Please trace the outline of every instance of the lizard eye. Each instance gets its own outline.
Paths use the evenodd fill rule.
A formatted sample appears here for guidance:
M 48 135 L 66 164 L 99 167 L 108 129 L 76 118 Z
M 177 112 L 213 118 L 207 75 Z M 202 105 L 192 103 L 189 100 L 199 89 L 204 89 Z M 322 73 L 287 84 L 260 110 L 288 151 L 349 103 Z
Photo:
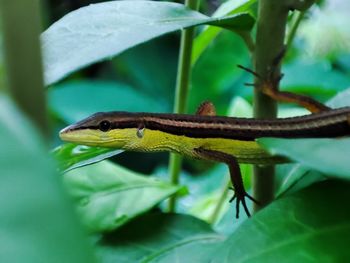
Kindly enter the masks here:
M 110 130 L 111 126 L 111 123 L 109 121 L 105 120 L 104 120 L 100 122 L 99 125 L 99 129 L 103 132 L 108 132 L 106 131 Z

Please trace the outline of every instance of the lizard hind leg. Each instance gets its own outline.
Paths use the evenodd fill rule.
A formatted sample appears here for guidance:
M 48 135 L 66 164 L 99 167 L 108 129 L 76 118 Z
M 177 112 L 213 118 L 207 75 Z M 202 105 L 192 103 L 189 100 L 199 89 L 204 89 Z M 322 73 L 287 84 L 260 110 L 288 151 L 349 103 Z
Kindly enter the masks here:
M 246 204 L 245 199 L 244 197 L 241 201 L 242 204 L 248 217 L 250 217 L 251 216 Z M 243 195 L 252 201 L 257 204 L 261 204 L 259 202 L 247 193 L 245 191 L 245 195 Z M 236 204 L 236 218 L 240 217 L 239 216 L 239 201 L 237 201 Z M 229 201 L 230 203 L 234 201 L 237 197 L 236 192 L 235 192 L 231 199 Z M 232 187 L 229 188 L 234 191 L 236 190 Z
M 248 217 L 252 216 L 251 215 L 247 206 L 245 198 L 246 197 L 254 202 L 259 203 L 246 192 L 244 187 L 239 165 L 235 157 L 231 155 L 218 151 L 201 148 L 194 149 L 197 156 L 200 158 L 213 161 L 222 162 L 228 165 L 231 179 L 234 191 L 234 195 L 229 202 L 236 200 L 236 218 L 239 218 L 239 207 L 240 203 L 241 203 Z
M 216 116 L 216 111 L 215 107 L 213 103 L 209 101 L 205 101 L 201 103 L 196 112 L 196 115 L 209 116 Z

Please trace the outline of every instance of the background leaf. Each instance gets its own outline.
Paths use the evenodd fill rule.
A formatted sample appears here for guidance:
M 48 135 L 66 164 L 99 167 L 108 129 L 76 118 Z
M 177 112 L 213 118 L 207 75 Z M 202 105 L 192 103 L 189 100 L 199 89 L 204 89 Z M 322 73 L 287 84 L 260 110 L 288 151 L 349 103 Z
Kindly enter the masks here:
M 268 149 L 271 154 L 284 156 L 301 164 L 306 167 L 322 172 L 329 175 L 333 175 L 345 179 L 350 179 L 350 165 L 348 159 L 350 155 L 350 138 L 342 139 L 288 139 L 264 138 L 257 141 L 265 148 Z
M 163 112 L 165 109 L 162 99 L 155 98 L 138 91 L 131 87 L 124 84 L 108 81 L 74 81 L 55 86 L 55 89 L 50 89 L 48 93 L 50 106 L 52 111 L 66 122 L 70 124 L 78 121 L 94 113 L 102 111 L 131 111 L 135 112 L 140 111 L 144 111 Z
M 172 111 L 173 95 L 176 79 L 176 74 L 178 58 L 178 51 L 174 48 L 178 48 L 178 35 L 173 34 L 154 39 L 139 45 L 120 54 L 112 60 L 113 70 L 117 73 L 107 77 L 112 77 L 126 83 L 136 92 L 149 97 L 157 98 L 157 101 L 162 104 L 164 109 L 168 112 Z M 164 59 L 164 54 L 166 54 L 166 59 Z M 149 107 L 148 105 L 144 105 L 145 107 Z
M 310 187 L 291 196 L 277 200 L 240 226 L 214 254 L 212 262 L 317 262 L 341 262 L 349 260 L 350 252 L 347 245 L 350 241 L 350 211 L 346 205 L 350 200 L 349 183 L 337 181 L 325 181 Z
M 224 238 L 214 232 L 208 224 L 193 217 L 185 215 L 167 214 L 151 214 L 139 218 L 131 222 L 120 229 L 103 238 L 98 244 L 99 248 L 98 251 L 101 259 L 104 263 L 115 262 L 166 262 L 204 262 L 211 254 L 216 247 L 222 242 Z
M 328 62 L 310 62 L 299 60 L 298 61 L 292 62 L 283 67 L 284 76 L 281 83 L 282 89 L 298 93 L 308 94 L 313 97 L 326 101 L 337 93 L 342 91 L 350 86 L 350 79 L 344 72 L 333 70 L 332 65 Z
M 285 164 L 277 167 L 276 180 L 276 188 L 275 194 L 276 198 L 277 198 L 293 193 L 302 189 L 314 183 L 327 179 L 327 176 L 321 173 L 314 170 L 309 169 L 299 164 Z
M 163 181 L 158 180 L 154 178 L 148 178 L 106 161 L 99 163 L 68 172 L 64 176 L 64 180 L 66 187 L 71 195 L 76 200 L 78 210 L 85 224 L 91 231 L 95 232 L 110 231 L 121 226 L 135 217 L 147 211 L 171 195 L 182 189 L 182 194 L 185 190 L 180 186 L 175 186 Z
M 249 56 L 242 40 L 236 35 L 231 32 L 225 31 L 220 34 L 203 53 L 193 68 L 192 75 L 192 86 L 191 93 L 189 97 L 189 112 L 194 112 L 200 103 L 206 100 L 210 100 L 216 106 L 218 115 L 227 115 L 227 111 L 232 98 L 235 96 L 240 95 L 242 91 L 250 92 L 249 88 L 244 88 L 242 76 L 246 76 L 245 72 L 237 67 L 238 64 L 245 65 L 249 63 Z

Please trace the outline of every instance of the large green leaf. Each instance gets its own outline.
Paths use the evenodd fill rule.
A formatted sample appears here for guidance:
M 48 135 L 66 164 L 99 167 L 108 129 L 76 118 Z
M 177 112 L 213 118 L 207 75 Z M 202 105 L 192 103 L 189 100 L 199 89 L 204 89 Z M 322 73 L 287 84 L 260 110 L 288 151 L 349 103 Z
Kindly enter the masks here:
M 106 237 L 99 242 L 99 254 L 102 262 L 106 263 L 113 262 L 125 263 L 134 262 L 163 262 L 167 262 L 171 263 L 176 262 L 207 262 L 212 255 L 213 251 L 221 244 L 224 238 L 214 232 L 208 224 L 193 217 L 184 215 L 168 214 L 150 214 L 137 219 L 117 231 Z
M 350 151 L 350 138 L 332 139 L 288 139 L 266 138 L 257 140 L 263 147 L 269 150 L 269 152 L 275 155 L 282 155 L 301 164 L 306 167 L 319 171 L 331 176 L 331 175 L 350 180 L 350 165 L 349 161 Z
M 249 14 L 241 14 L 225 18 L 211 18 L 200 13 L 189 9 L 183 5 L 169 2 L 137 1 L 111 1 L 92 5 L 74 11 L 64 17 L 54 24 L 42 34 L 42 44 L 44 56 L 45 76 L 46 84 L 51 84 L 59 80 L 70 73 L 88 65 L 116 55 L 127 49 L 161 35 L 188 27 L 204 24 L 209 24 L 243 30 L 252 28 L 254 21 Z
M 230 262 L 322 262 L 347 262 L 350 258 L 350 251 L 348 247 L 350 240 L 350 211 L 347 205 L 350 201 L 349 183 L 338 181 L 324 181 L 288 197 L 276 201 L 242 224 L 213 255 L 211 262 L 219 263 Z
M 4 97 L 0 97 L 0 208 L 1 212 L 0 229 L 1 233 L 0 240 L 0 254 L 1 262 L 58 262 L 94 262 L 92 252 L 83 234 L 81 227 L 78 223 L 69 200 L 63 190 L 61 182 L 52 162 L 48 157 L 46 148 L 36 132 L 29 123 Z
M 146 177 L 106 161 L 100 163 L 74 170 L 69 172 L 64 175 L 64 181 L 69 193 L 73 196 L 77 203 L 77 207 L 86 226 L 93 232 L 109 231 L 118 228 L 133 218 L 147 211 L 171 195 L 181 190 L 185 190 L 180 186 L 175 186 L 163 181 L 150 177 Z

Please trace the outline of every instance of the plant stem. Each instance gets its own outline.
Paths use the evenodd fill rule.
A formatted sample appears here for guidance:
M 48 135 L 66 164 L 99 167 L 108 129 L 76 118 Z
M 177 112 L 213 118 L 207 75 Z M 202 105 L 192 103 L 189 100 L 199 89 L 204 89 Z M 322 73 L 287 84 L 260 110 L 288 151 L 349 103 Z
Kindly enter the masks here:
M 227 198 L 228 190 L 229 192 L 229 187 L 233 185 L 232 184 L 230 178 L 228 178 L 226 184 L 225 182 L 224 186 L 220 192 L 221 194 L 219 200 L 216 205 L 215 209 L 214 209 L 213 213 L 209 219 L 209 223 L 212 224 L 213 224 L 216 222 L 219 215 L 221 211 L 222 207 L 225 202 Z
M 47 134 L 46 103 L 44 86 L 43 81 L 43 75 L 40 44 L 39 39 L 41 29 L 40 24 L 40 5 L 38 0 L 25 1 L 21 0 L 0 0 L 0 14 L 2 25 L 4 50 L 7 91 L 21 109 L 35 124 L 42 132 L 43 134 Z
M 281 73 L 280 65 L 276 65 L 276 60 L 284 49 L 284 41 L 288 14 L 290 10 L 298 9 L 304 11 L 311 6 L 314 1 L 310 0 L 301 1 L 295 0 L 275 1 L 277 0 L 260 0 L 259 4 L 257 25 L 256 42 L 254 57 L 254 71 L 262 78 L 255 78 L 255 86 L 258 87 L 262 81 L 273 80 L 278 79 Z M 274 166 L 255 166 L 253 180 L 253 196 L 259 201 L 260 205 L 254 204 L 254 212 L 270 203 L 274 197 Z M 254 96 L 254 118 L 276 118 L 277 114 L 277 107 L 276 102 L 269 97 L 263 94 L 257 89 L 255 89 Z M 276 90 L 279 83 L 276 83 Z
M 261 81 L 269 79 L 271 73 L 271 69 L 273 69 L 273 77 L 279 76 L 280 72 L 280 67 L 274 68 L 274 61 L 284 47 L 285 30 L 287 21 L 288 9 L 286 9 L 282 3 L 284 1 L 266 0 L 260 0 L 259 5 L 257 26 L 256 43 L 254 57 L 255 67 L 254 71 L 260 75 L 262 79 L 255 78 L 255 85 L 260 85 Z M 274 166 L 254 166 L 253 185 L 253 196 L 259 201 L 259 205 L 254 204 L 254 211 L 257 211 L 271 202 L 274 197 Z M 269 97 L 263 94 L 257 89 L 255 89 L 254 96 L 254 118 L 276 118 L 277 114 L 277 107 L 276 102 Z
M 175 185 L 178 185 L 179 183 L 179 177 L 181 169 L 182 163 L 182 158 L 180 155 L 173 153 L 170 154 L 169 164 L 170 182 Z M 169 198 L 168 209 L 169 212 L 175 212 L 176 208 L 176 204 L 177 198 L 176 194 L 173 196 L 172 196 Z
M 192 47 L 194 35 L 194 28 L 190 28 L 182 31 L 181 38 L 179 58 L 177 74 L 177 78 L 175 95 L 174 108 L 174 113 L 185 113 L 188 99 L 189 87 L 191 68 Z M 182 158 L 180 155 L 172 153 L 170 154 L 169 165 L 170 181 L 174 184 L 179 184 L 179 177 L 181 169 L 182 162 Z M 169 200 L 168 208 L 169 212 L 174 212 L 176 208 L 176 202 L 177 198 L 175 194 Z M 186 6 L 192 9 L 198 9 L 199 0 L 186 0 Z

